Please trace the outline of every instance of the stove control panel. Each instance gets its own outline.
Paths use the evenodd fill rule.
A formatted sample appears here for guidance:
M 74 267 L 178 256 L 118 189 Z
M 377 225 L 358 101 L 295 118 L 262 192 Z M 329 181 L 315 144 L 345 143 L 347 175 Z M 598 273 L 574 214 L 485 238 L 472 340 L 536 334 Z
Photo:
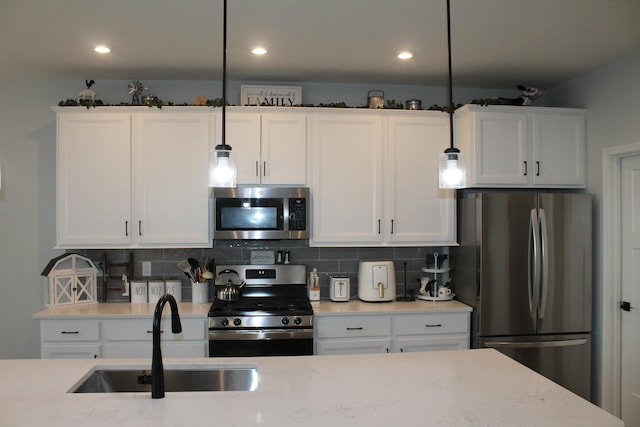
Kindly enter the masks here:
M 290 328 L 312 327 L 313 323 L 312 319 L 313 315 L 293 316 L 286 316 L 268 315 L 266 316 L 242 316 L 230 318 L 228 317 L 209 317 L 209 329 L 247 329 L 270 328 L 281 328 L 285 327 Z

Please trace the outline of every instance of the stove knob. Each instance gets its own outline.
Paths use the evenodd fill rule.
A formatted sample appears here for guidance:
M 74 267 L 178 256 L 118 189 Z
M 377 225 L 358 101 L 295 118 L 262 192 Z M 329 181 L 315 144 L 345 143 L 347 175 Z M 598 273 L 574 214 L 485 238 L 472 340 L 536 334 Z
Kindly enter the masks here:
M 229 322 L 230 321 L 226 318 L 223 318 L 221 321 L 221 325 L 225 327 L 228 326 Z
M 298 316 L 294 317 L 294 324 L 296 325 L 300 325 L 302 322 L 302 318 Z
M 283 317 L 281 320 L 282 324 L 284 325 L 288 325 L 289 323 L 289 318 L 287 317 Z
M 236 318 L 233 320 L 233 324 L 236 326 L 240 326 L 241 324 L 241 320 L 240 318 Z

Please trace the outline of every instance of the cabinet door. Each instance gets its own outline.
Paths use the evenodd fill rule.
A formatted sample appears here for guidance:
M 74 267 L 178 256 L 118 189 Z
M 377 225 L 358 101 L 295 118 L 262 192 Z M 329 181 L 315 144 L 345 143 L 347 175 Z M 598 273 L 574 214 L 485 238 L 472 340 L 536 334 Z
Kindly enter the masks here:
M 387 149 L 387 170 L 385 194 L 385 205 L 388 209 L 385 218 L 384 230 L 389 241 L 398 244 L 433 244 L 455 243 L 455 191 L 438 189 L 438 157 L 449 146 L 449 124 L 445 114 L 440 117 L 428 116 L 409 116 L 405 114 L 389 117 L 387 127 L 388 136 Z
M 236 158 L 237 170 L 237 184 L 259 184 L 261 171 L 261 119 L 260 114 L 246 112 L 226 111 L 226 143 L 231 146 Z M 217 140 L 221 142 L 221 134 Z
M 414 352 L 431 351 L 454 350 L 469 349 L 469 337 L 466 335 L 436 335 L 434 336 L 421 336 L 409 337 L 411 336 L 399 337 L 396 340 L 396 345 L 394 348 L 394 352 Z
M 391 342 L 390 338 L 362 338 L 360 339 L 319 340 L 316 344 L 316 354 L 321 355 L 355 354 L 364 354 L 389 353 L 391 348 Z
M 130 115 L 117 113 L 84 112 L 59 113 L 57 119 L 58 129 L 57 152 L 57 243 L 59 247 L 124 246 L 131 243 L 131 228 L 130 125 Z
M 547 114 L 534 113 L 532 117 L 533 166 L 532 175 L 532 180 L 535 186 L 555 187 L 559 186 L 566 187 L 570 186 L 581 187 L 586 186 L 586 176 L 585 167 L 586 161 L 585 138 L 585 119 L 583 113 L 569 113 L 556 112 Z
M 529 182 L 529 177 L 532 172 L 532 166 L 529 160 L 529 147 L 527 114 L 519 112 L 474 112 L 472 118 L 472 138 L 474 142 L 474 159 L 470 179 L 473 186 L 526 186 Z
M 70 344 L 72 343 L 42 343 L 41 348 L 41 358 L 46 359 L 93 359 L 101 357 L 100 348 L 100 343 L 84 343 L 80 344 L 76 343 Z
M 133 155 L 132 168 L 134 196 L 134 219 L 133 230 L 136 241 L 141 245 L 186 246 L 208 247 L 212 244 L 209 234 L 209 208 L 208 163 L 209 148 L 212 136 L 212 115 L 208 113 L 163 113 L 154 112 L 133 114 Z
M 306 185 L 306 177 L 307 148 L 306 139 L 306 113 L 278 113 L 262 114 L 261 151 L 261 183 L 266 184 Z
M 310 245 L 360 245 L 381 242 L 382 214 L 382 120 L 380 116 L 371 114 L 331 114 L 316 113 L 311 116 L 311 185 L 313 201 L 313 225 Z

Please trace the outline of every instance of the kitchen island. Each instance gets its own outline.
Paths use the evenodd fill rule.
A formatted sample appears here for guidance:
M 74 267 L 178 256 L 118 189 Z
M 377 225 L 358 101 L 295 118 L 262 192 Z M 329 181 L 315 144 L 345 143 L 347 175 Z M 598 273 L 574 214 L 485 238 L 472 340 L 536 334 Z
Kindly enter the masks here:
M 65 426 L 203 426 L 208 425 L 231 426 L 425 426 L 572 426 L 589 427 L 623 426 L 622 421 L 491 348 L 478 350 L 362 355 L 210 359 L 165 359 L 165 368 L 195 364 L 257 366 L 259 381 L 257 390 L 238 392 L 167 392 L 165 399 L 152 399 L 149 393 L 76 394 L 66 392 L 95 366 L 106 366 L 150 364 L 150 359 L 58 360 L 0 360 L 0 414 L 2 426 Z

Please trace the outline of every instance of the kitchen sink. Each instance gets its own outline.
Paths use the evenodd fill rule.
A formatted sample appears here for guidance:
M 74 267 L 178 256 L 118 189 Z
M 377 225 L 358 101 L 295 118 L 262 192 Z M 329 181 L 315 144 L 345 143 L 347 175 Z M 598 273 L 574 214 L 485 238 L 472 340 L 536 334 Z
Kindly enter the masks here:
M 258 386 L 258 370 L 256 365 L 200 365 L 196 366 L 186 365 L 188 366 L 164 367 L 164 374 L 165 392 L 225 391 L 255 391 Z M 151 392 L 151 386 L 150 382 L 151 370 L 148 366 L 133 367 L 129 366 L 96 366 L 67 392 L 72 393 L 108 393 L 131 392 Z

